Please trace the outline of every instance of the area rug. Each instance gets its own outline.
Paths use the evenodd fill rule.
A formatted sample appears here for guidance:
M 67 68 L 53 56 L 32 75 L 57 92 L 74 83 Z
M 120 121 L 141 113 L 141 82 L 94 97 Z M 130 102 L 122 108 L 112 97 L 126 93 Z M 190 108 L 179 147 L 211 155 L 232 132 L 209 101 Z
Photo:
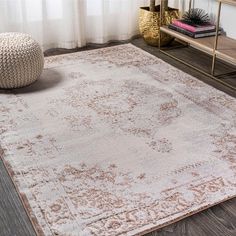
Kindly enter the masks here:
M 164 226 L 230 198 L 236 195 L 236 100 L 132 45 L 128 44 L 118 46 L 46 58 L 44 71 L 39 81 L 27 88 L 13 91 L 3 91 L 0 95 L 0 136 L 3 160 L 14 182 L 38 235 L 63 235 L 92 236 L 142 235 Z

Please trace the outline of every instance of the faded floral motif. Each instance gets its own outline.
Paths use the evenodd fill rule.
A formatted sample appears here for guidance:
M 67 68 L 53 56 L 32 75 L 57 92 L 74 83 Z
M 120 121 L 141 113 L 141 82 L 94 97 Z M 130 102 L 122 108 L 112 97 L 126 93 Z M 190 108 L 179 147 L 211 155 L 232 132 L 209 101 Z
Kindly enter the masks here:
M 13 180 L 39 235 L 82 236 L 91 236 L 142 235 L 236 195 L 236 100 L 169 65 L 157 58 L 129 44 L 118 46 L 46 58 L 42 80 L 55 81 L 58 77 L 58 83 L 46 89 L 28 93 L 19 92 L 15 94 L 8 91 L 0 94 L 0 154 Z
M 64 116 L 60 118 L 67 120 L 72 130 L 81 130 L 83 127 L 87 129 L 92 129 L 94 125 L 92 114 L 91 112 L 95 112 L 98 117 L 106 122 L 109 122 L 113 129 L 121 132 L 138 136 L 145 137 L 155 140 L 155 136 L 158 135 L 158 131 L 159 127 L 171 124 L 181 114 L 181 110 L 178 107 L 178 102 L 174 99 L 172 94 L 164 90 L 158 89 L 154 86 L 148 86 L 142 83 L 130 80 L 120 81 L 113 81 L 111 79 L 107 80 L 91 82 L 85 80 L 78 81 L 76 88 L 72 87 L 65 89 L 65 96 L 61 99 L 52 99 L 51 102 L 53 106 L 65 103 L 64 104 L 75 109 L 76 111 L 81 110 L 81 113 L 76 116 Z M 155 141 L 150 141 L 152 148 L 154 149 L 154 143 L 159 144 L 160 148 L 156 147 L 160 152 L 171 151 L 171 145 L 170 141 L 166 142 L 164 141 L 159 140 Z M 84 113 L 82 109 L 90 108 L 90 113 Z M 148 113 L 152 109 L 152 116 Z M 156 99 L 157 95 L 161 98 Z M 90 91 L 89 94 L 85 91 Z

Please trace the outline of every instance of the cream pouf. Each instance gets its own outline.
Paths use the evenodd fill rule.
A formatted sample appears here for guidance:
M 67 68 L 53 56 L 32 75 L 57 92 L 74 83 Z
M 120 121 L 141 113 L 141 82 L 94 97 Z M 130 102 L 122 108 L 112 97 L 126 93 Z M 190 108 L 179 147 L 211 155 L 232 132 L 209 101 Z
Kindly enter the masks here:
M 37 80 L 42 72 L 44 63 L 43 53 L 38 43 L 33 39 L 29 35 L 20 33 L 2 33 L 0 36 L 0 88 L 8 89 L 13 88 L 17 88 L 25 86 L 30 84 Z

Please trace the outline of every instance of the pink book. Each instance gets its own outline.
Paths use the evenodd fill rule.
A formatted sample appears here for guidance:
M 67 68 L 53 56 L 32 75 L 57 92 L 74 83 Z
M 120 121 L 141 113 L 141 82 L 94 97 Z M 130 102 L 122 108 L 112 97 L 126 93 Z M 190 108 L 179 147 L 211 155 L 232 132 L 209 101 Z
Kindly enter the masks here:
M 216 28 L 215 25 L 210 24 L 204 25 L 190 25 L 184 22 L 185 21 L 178 20 L 174 20 L 172 24 L 173 24 L 179 27 L 194 33 L 197 32 L 205 31 L 210 30 L 214 30 Z

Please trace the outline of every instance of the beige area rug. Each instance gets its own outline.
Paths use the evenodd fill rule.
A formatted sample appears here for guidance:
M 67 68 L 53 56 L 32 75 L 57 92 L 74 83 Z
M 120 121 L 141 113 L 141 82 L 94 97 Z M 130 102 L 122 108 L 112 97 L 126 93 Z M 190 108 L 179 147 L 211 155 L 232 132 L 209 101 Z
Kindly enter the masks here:
M 37 83 L 14 94 L 7 92 L 0 94 L 0 125 L 2 157 L 39 235 L 87 236 L 141 235 L 190 215 L 236 195 L 236 100 L 188 75 L 134 46 L 131 44 L 47 58 L 42 78 Z

